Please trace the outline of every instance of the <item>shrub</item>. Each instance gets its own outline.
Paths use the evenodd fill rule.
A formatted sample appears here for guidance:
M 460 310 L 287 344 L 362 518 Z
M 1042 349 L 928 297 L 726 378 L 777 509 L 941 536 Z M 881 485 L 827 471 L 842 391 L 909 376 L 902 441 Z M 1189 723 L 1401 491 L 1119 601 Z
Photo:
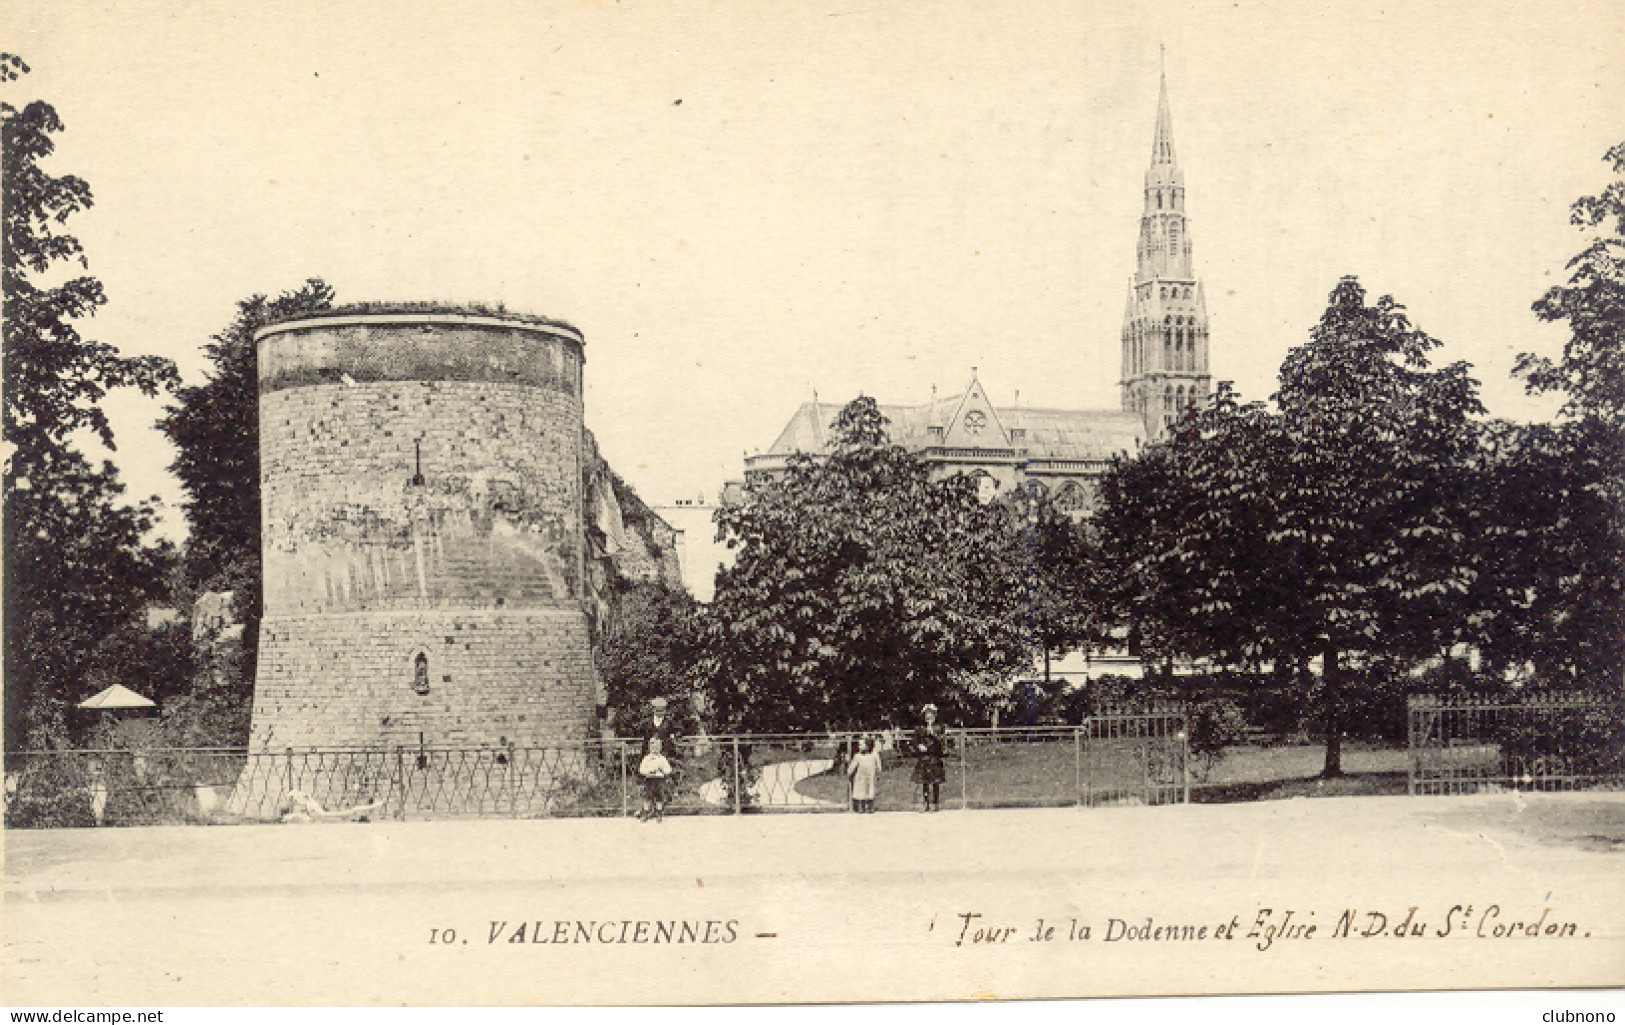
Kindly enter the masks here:
M 1499 746 L 1508 771 L 1571 776 L 1607 776 L 1625 773 L 1625 741 L 1618 706 L 1598 703 L 1551 709 L 1530 708 L 1502 713 L 1495 721 L 1491 737 Z
M 5 828 L 52 828 L 95 826 L 90 793 L 83 765 L 72 755 L 34 755 L 18 770 L 8 769 L 6 776 Z
M 1203 777 L 1210 772 L 1222 757 L 1227 747 L 1241 743 L 1245 738 L 1246 722 L 1238 705 L 1226 697 L 1206 697 L 1192 704 L 1189 711 L 1189 733 L 1188 740 L 1191 753 L 1196 757 Z

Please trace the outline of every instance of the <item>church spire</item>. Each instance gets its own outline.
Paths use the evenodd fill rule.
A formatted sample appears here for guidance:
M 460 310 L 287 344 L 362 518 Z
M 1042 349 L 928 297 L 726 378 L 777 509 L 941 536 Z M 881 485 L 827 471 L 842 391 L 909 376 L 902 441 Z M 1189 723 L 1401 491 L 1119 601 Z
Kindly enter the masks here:
M 1160 436 L 1187 408 L 1204 402 L 1209 391 L 1208 324 L 1202 287 L 1193 272 L 1191 242 L 1187 227 L 1183 173 L 1176 162 L 1166 72 L 1160 78 L 1152 157 L 1144 177 L 1144 203 L 1136 252 L 1136 271 L 1131 283 L 1122 337 L 1122 408 L 1143 415 L 1151 437 Z
M 1172 136 L 1171 117 L 1165 71 L 1161 77 L 1160 92 L 1151 164 L 1177 165 Z

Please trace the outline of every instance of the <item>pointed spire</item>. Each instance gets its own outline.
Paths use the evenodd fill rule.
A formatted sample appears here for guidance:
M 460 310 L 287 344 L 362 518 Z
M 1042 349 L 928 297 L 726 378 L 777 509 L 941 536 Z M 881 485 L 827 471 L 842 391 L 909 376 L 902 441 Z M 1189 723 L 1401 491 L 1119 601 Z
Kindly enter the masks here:
M 1172 165 L 1176 163 L 1171 127 L 1171 115 L 1169 105 L 1165 69 L 1161 74 L 1160 90 L 1153 151 L 1151 163 Z

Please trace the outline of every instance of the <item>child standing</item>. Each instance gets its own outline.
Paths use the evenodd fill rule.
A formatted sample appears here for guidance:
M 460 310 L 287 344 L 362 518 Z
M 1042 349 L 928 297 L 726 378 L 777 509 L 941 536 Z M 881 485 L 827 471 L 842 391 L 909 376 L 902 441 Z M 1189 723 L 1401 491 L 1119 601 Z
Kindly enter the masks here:
M 657 736 L 651 736 L 648 740 L 645 754 L 638 766 L 638 772 L 644 786 L 645 804 L 638 816 L 640 820 L 662 820 L 666 798 L 665 789 L 666 782 L 672 771 L 670 763 L 662 752 L 662 740 Z
M 869 736 L 862 739 L 860 751 L 849 762 L 847 772 L 851 779 L 853 810 L 860 813 L 870 813 L 874 811 L 878 779 L 881 767 L 881 757 L 874 738 Z

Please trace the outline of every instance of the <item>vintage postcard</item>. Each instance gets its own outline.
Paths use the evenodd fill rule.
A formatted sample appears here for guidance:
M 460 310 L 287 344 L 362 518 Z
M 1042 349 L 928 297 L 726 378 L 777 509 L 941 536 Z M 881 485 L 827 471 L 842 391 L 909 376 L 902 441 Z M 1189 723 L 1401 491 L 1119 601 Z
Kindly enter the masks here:
M 6 406 L 4 1000 L 16 1007 L 762 1005 L 1619 987 L 1625 980 L 1625 541 L 1619 284 L 1625 274 L 1625 17 L 1611 4 L 1012 2 L 792 3 L 59 1 L 13 4 L 4 45 Z

